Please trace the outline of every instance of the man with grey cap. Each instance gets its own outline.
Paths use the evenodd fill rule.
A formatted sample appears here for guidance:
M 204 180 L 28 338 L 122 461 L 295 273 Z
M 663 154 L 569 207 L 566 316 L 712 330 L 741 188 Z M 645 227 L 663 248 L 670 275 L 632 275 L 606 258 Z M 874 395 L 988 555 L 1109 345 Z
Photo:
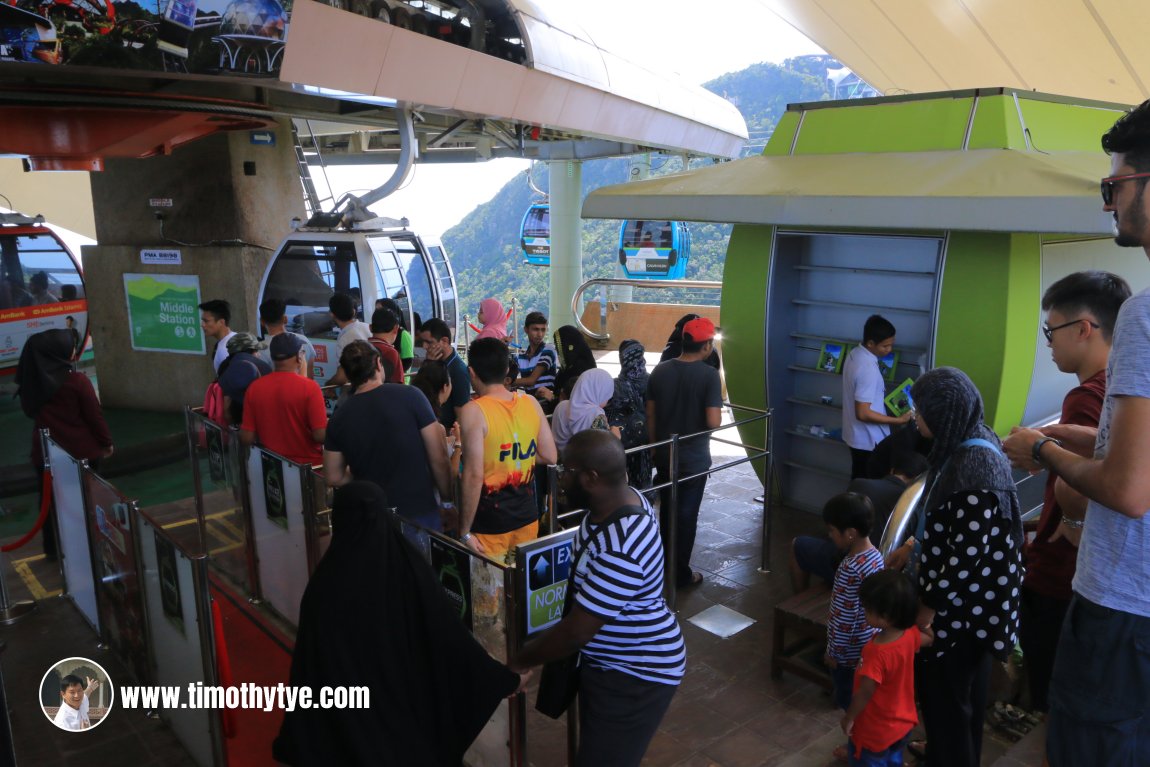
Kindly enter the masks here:
M 272 338 L 268 351 L 275 367 L 273 372 L 251 383 L 246 393 L 242 424 L 239 435 L 245 445 L 256 443 L 296 463 L 312 465 L 322 463 L 322 445 L 326 435 L 327 418 L 324 400 L 319 385 L 304 374 L 307 366 L 306 349 L 298 334 L 282 333 Z
M 258 378 L 271 372 L 271 366 L 257 356 L 261 345 L 252 333 L 233 333 L 227 342 L 228 357 L 221 363 L 218 373 L 218 381 L 223 393 L 228 422 L 234 424 L 241 423 L 243 404 L 247 389 Z

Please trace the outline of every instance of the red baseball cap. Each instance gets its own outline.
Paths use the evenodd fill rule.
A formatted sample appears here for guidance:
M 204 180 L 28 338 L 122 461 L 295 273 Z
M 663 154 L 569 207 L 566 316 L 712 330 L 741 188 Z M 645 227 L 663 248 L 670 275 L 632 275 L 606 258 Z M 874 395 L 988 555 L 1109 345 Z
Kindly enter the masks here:
M 700 317 L 687 322 L 683 327 L 683 335 L 684 339 L 697 343 L 705 342 L 713 339 L 716 333 L 716 328 L 714 324 L 710 319 L 704 317 Z

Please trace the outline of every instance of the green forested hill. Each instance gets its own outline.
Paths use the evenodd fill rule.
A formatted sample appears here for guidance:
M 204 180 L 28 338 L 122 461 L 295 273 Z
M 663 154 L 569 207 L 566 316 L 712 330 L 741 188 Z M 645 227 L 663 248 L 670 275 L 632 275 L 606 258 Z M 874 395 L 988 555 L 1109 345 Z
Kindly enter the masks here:
M 462 310 L 474 320 L 480 300 L 493 296 L 508 304 L 514 295 L 525 311 L 536 308 L 546 311 L 548 300 L 548 269 L 524 265 L 519 243 L 519 230 L 522 217 L 534 195 L 522 173 L 503 187 L 498 194 L 444 234 L 443 239 L 456 270 Z M 832 57 L 809 56 L 788 60 L 781 66 L 764 62 L 720 77 L 703 86 L 735 103 L 744 116 L 752 139 L 745 153 L 756 155 L 788 104 L 827 99 L 826 68 L 840 66 Z M 692 222 L 692 251 L 687 274 L 688 279 L 720 280 L 731 226 Z M 591 220 L 583 222 L 583 272 L 585 278 L 611 276 L 616 260 L 619 220 Z M 627 162 L 621 159 L 587 161 L 583 165 L 583 195 L 601 186 L 626 182 Z M 683 171 L 680 158 L 653 157 L 652 176 Z M 533 170 L 533 181 L 542 189 L 548 189 L 546 164 L 540 164 Z M 635 300 L 666 300 L 666 296 L 636 290 Z

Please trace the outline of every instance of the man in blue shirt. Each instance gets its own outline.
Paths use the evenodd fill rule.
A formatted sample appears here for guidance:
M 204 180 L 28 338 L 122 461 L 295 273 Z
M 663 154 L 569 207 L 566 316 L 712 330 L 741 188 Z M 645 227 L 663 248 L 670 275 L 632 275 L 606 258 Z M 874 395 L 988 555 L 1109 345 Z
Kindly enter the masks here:
M 1062 628 L 1050 684 L 1046 755 L 1051 767 L 1086 765 L 1129 766 L 1150 764 L 1150 518 L 1150 472 L 1146 464 L 1150 451 L 1150 290 L 1129 298 L 1119 311 L 1107 368 L 1107 389 L 1098 428 L 1060 424 L 1039 430 L 1015 429 L 1003 445 L 1015 466 L 1035 469 L 1044 466 L 1089 500 L 1084 518 L 1075 518 L 1064 507 L 1061 525 L 1082 532 L 1072 597 Z M 1116 244 L 1125 247 L 1141 247 L 1150 257 L 1150 195 L 1145 194 L 1150 172 L 1150 102 L 1145 102 L 1118 120 L 1102 139 L 1102 147 L 1111 157 L 1111 171 L 1100 183 L 1105 210 L 1113 215 Z
M 519 371 L 519 378 L 515 385 L 534 395 L 541 388 L 553 389 L 555 377 L 558 366 L 557 354 L 553 346 L 545 343 L 548 325 L 547 319 L 541 312 L 533 311 L 526 316 L 524 323 L 524 330 L 528 340 L 528 347 L 517 355 L 517 363 Z
M 427 359 L 441 361 L 447 370 L 452 386 L 450 397 L 440 409 L 439 421 L 449 433 L 456 422 L 460 411 L 470 400 L 471 382 L 466 363 L 456 354 L 451 338 L 450 330 L 444 321 L 438 318 L 430 318 L 420 326 L 417 339 L 418 344 L 427 351 Z

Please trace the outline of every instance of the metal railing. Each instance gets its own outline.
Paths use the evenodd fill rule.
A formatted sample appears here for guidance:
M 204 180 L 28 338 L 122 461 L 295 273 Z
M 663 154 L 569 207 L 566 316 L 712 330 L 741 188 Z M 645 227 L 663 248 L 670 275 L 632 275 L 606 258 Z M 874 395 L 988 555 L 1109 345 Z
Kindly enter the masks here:
M 583 293 L 592 285 L 637 287 L 648 289 L 679 289 L 722 290 L 722 282 L 695 280 L 653 280 L 618 278 L 595 278 L 584 282 L 576 288 L 572 298 L 571 307 L 575 325 L 585 335 L 595 340 L 606 341 L 610 339 L 610 334 L 595 332 L 588 328 L 582 323 L 580 305 Z
M 678 535 L 677 520 L 680 483 L 707 477 L 745 463 L 762 460 L 766 462 L 763 472 L 764 486 L 762 520 L 760 570 L 768 573 L 770 569 L 770 545 L 773 520 L 773 501 L 769 486 L 771 472 L 772 438 L 772 411 L 727 402 L 723 405 L 733 411 L 742 411 L 754 414 L 714 428 L 685 435 L 674 434 L 664 440 L 634 447 L 624 451 L 628 455 L 667 448 L 667 481 L 639 490 L 644 493 L 660 492 L 668 508 L 660 509 L 661 527 L 663 535 L 665 567 L 665 592 L 668 603 L 674 608 L 677 595 L 675 574 L 677 566 L 676 548 Z M 678 462 L 680 446 L 683 442 L 703 437 L 748 451 L 748 455 L 685 477 L 680 477 Z M 561 513 L 559 507 L 559 487 L 557 466 L 551 465 L 547 467 L 548 505 L 548 533 L 554 533 L 579 523 L 586 510 L 575 510 Z M 718 432 L 751 424 L 762 420 L 764 427 L 764 441 L 762 447 L 737 442 L 716 436 Z

